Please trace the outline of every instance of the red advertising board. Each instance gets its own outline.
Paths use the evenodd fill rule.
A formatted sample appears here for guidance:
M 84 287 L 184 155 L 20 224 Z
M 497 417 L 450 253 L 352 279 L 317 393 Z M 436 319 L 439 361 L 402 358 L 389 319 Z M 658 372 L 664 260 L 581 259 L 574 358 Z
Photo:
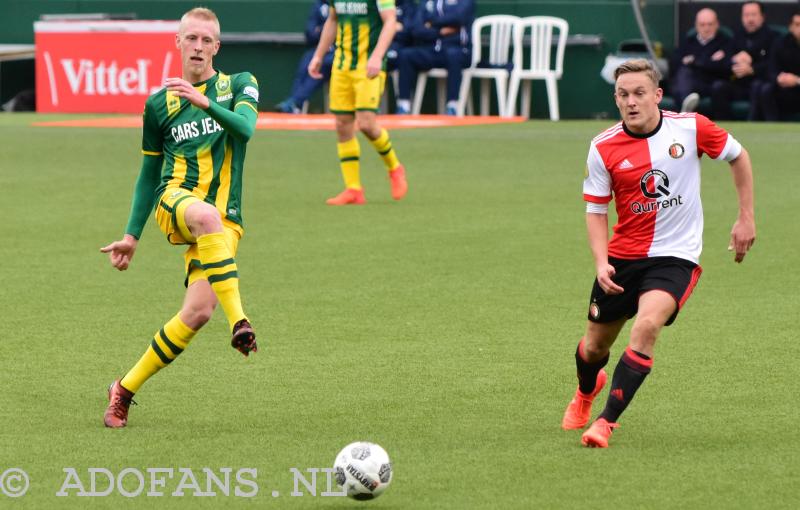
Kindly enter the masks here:
M 175 43 L 178 21 L 60 21 L 56 22 L 35 22 L 36 82 L 37 111 L 85 113 L 95 112 L 118 113 L 140 113 L 147 97 L 162 87 L 165 78 L 181 75 L 180 55 Z

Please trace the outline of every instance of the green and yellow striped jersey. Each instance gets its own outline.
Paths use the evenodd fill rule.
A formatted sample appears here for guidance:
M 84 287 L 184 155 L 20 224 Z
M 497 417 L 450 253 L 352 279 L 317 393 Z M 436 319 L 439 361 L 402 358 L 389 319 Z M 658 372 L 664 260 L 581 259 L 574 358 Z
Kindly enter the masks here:
M 380 32 L 383 26 L 380 11 L 395 8 L 395 0 L 346 0 L 344 1 L 333 1 L 333 8 L 337 17 L 337 24 L 336 47 L 334 59 L 334 68 L 340 70 L 365 70 L 368 59 L 377 43 Z
M 164 155 L 160 181 L 155 195 L 159 198 L 166 188 L 180 187 L 188 190 L 206 202 L 215 206 L 225 218 L 242 226 L 241 205 L 243 167 L 246 153 L 246 143 L 230 135 L 203 110 L 192 105 L 187 101 L 163 89 L 149 97 L 145 104 L 143 123 L 142 152 L 147 155 Z M 193 85 L 210 100 L 231 111 L 242 105 L 257 111 L 259 92 L 257 81 L 249 72 L 227 75 L 218 71 L 212 78 Z

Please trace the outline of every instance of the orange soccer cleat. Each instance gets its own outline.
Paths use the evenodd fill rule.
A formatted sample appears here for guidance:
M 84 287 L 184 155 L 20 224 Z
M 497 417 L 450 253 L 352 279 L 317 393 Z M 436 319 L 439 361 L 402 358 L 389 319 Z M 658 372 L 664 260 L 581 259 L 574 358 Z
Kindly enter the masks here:
M 327 200 L 326 204 L 335 206 L 350 205 L 362 205 L 366 203 L 364 195 L 363 189 L 358 189 L 348 188 L 336 196 Z
M 394 200 L 400 200 L 406 195 L 408 188 L 405 173 L 405 169 L 403 165 L 400 165 L 388 173 L 391 184 L 391 192 Z
M 585 446 L 589 447 L 604 448 L 608 448 L 608 441 L 614 429 L 618 427 L 618 423 L 610 423 L 604 418 L 598 418 L 582 436 L 581 442 Z
M 108 389 L 109 404 L 104 415 L 104 423 L 106 427 L 113 428 L 121 428 L 126 426 L 129 408 L 130 404 L 137 404 L 132 398 L 134 394 L 122 387 L 118 379 Z
M 588 395 L 583 394 L 578 387 L 573 398 L 566 409 L 562 421 L 562 429 L 567 430 L 581 429 L 588 423 L 591 415 L 591 409 L 593 401 L 606 384 L 607 380 L 607 373 L 602 368 L 598 373 L 594 391 Z

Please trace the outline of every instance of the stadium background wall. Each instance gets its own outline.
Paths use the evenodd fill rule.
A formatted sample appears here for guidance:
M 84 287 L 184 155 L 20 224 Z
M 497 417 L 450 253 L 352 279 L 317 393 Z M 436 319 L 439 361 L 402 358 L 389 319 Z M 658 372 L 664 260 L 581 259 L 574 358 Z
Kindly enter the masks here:
M 259 79 L 262 91 L 261 108 L 267 110 L 287 95 L 298 59 L 304 49 L 302 44 L 294 42 L 257 42 L 225 41 L 225 33 L 290 33 L 301 34 L 310 5 L 309 0 L 228 0 L 224 1 L 144 0 L 133 2 L 122 0 L 0 0 L 0 43 L 32 44 L 33 40 L 33 23 L 42 14 L 91 13 L 134 14 L 137 19 L 175 19 L 181 13 L 198 4 L 205 5 L 217 11 L 222 23 L 224 48 L 216 62 L 217 66 L 228 72 L 251 70 Z M 565 18 L 570 23 L 570 34 L 601 35 L 601 43 L 592 45 L 569 45 L 566 52 L 564 77 L 559 83 L 561 118 L 615 117 L 616 113 L 610 96 L 612 88 L 599 75 L 607 54 L 614 51 L 622 40 L 640 38 L 629 0 L 477 0 L 477 16 L 503 13 L 521 16 L 538 15 L 551 15 Z M 661 42 L 666 52 L 671 49 L 674 30 L 674 7 L 671 1 L 648 0 L 647 20 L 652 38 Z M 31 87 L 33 76 L 33 62 L 6 63 L 2 69 L 0 102 L 6 101 L 21 89 Z M 547 118 L 545 86 L 540 82 L 534 82 L 533 116 L 539 118 Z M 425 111 L 432 111 L 435 87 L 428 87 Z M 321 94 L 312 101 L 312 110 L 322 110 Z

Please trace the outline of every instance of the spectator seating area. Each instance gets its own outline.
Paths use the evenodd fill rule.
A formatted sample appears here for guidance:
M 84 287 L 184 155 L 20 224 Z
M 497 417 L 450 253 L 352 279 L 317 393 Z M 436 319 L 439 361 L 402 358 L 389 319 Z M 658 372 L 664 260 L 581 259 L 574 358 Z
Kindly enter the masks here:
M 505 117 L 515 115 L 517 100 L 521 98 L 521 115 L 530 116 L 531 94 L 531 80 L 544 80 L 547 90 L 550 120 L 559 120 L 558 93 L 557 82 L 563 74 L 563 62 L 569 27 L 564 19 L 546 16 L 519 17 L 508 15 L 491 15 L 476 18 L 472 26 L 472 56 L 471 65 L 463 71 L 463 78 L 459 96 L 458 115 L 473 112 L 471 90 L 472 79 L 481 80 L 480 99 L 480 115 L 488 115 L 490 111 L 490 85 L 494 85 L 499 115 Z M 438 79 L 438 96 L 439 112 L 443 111 L 443 93 L 447 70 L 435 68 L 418 74 L 411 112 L 419 115 L 428 77 Z
M 750 104 L 749 100 L 734 100 L 731 104 L 734 119 L 739 120 L 747 120 Z M 666 75 L 662 84 L 665 88 L 665 93 L 661 103 L 662 109 L 676 111 L 680 111 L 681 105 L 676 103 L 675 99 L 671 96 L 667 83 L 669 81 Z M 701 97 L 697 110 L 698 112 L 708 116 L 711 116 L 711 101 L 709 97 Z M 782 36 L 788 33 L 786 25 L 770 24 L 769 27 Z M 722 25 L 718 29 L 729 37 L 733 36 L 733 30 L 729 27 Z M 686 32 L 686 37 L 691 37 L 696 35 L 696 30 L 692 28 Z M 795 120 L 800 120 L 800 115 L 797 115 Z
M 480 115 L 490 115 L 492 100 L 489 87 L 494 84 L 497 113 L 502 117 L 514 116 L 517 111 L 517 102 L 521 103 L 520 114 L 529 118 L 531 110 L 531 80 L 543 80 L 546 85 L 550 120 L 560 120 L 557 81 L 562 78 L 564 56 L 569 30 L 568 23 L 563 19 L 547 16 L 520 17 L 508 15 L 490 15 L 476 18 L 472 26 L 472 58 L 470 66 L 464 69 L 462 83 L 459 95 L 459 115 L 474 114 L 471 87 L 473 79 L 480 79 Z M 445 84 L 448 72 L 440 67 L 418 73 L 413 95 L 411 114 L 421 114 L 428 78 L 436 80 L 438 113 L 445 112 Z M 398 71 L 391 71 L 388 77 L 396 92 L 398 81 Z M 325 111 L 327 111 L 327 87 L 323 87 Z M 382 104 L 382 110 L 386 111 L 388 89 Z M 307 112 L 308 102 L 302 108 L 303 113 Z

